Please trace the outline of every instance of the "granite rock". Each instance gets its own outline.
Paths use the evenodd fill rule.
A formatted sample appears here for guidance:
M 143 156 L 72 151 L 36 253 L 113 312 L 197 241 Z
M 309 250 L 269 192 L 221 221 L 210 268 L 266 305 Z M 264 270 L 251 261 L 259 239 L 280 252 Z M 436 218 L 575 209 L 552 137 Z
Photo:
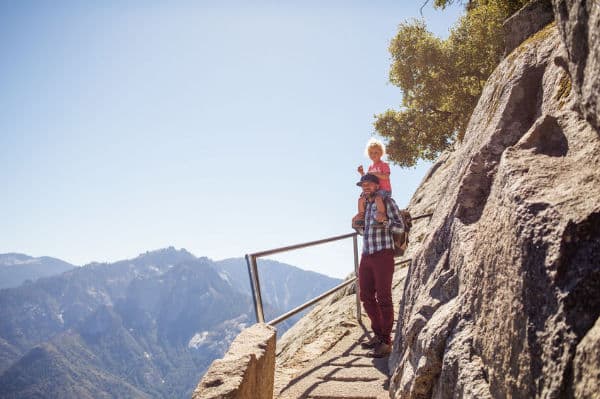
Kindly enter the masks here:
M 266 324 L 254 324 L 253 326 L 242 331 L 232 343 L 228 351 L 224 357 L 213 362 L 193 393 L 193 399 L 223 399 L 227 398 L 238 399 L 254 398 L 259 399 L 269 399 L 273 398 L 275 358 L 275 339 L 276 329 Z
M 391 371 L 390 392 L 391 398 L 534 398 L 583 397 L 598 385 L 598 346 L 597 321 L 600 311 L 600 137 L 596 128 L 579 111 L 580 96 L 571 88 L 571 75 L 559 59 L 567 59 L 567 50 L 556 26 L 553 22 L 526 40 L 501 62 L 488 81 L 469 123 L 464 140 L 454 151 L 444 154 L 428 175 L 408 207 L 416 206 L 423 198 L 436 203 L 430 231 L 415 254 L 407 276 L 399 312 L 393 352 L 389 362 Z M 587 83 L 585 71 L 580 81 Z
M 600 2 L 596 0 L 554 0 L 553 5 L 559 29 L 567 51 L 564 59 L 568 65 L 575 93 L 578 98 L 578 108 L 586 120 L 599 131 L 600 127 Z
M 551 0 L 533 0 L 526 5 L 521 9 L 506 20 L 503 25 L 505 45 L 505 57 L 529 37 L 554 20 L 553 6 Z

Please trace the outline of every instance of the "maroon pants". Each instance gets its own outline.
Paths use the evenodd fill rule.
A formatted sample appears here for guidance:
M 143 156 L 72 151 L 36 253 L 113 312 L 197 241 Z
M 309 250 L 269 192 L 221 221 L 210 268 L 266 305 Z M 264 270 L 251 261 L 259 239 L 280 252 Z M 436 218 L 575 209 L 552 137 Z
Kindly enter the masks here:
M 393 325 L 393 306 L 391 289 L 394 269 L 394 262 L 393 249 L 379 251 L 373 254 L 363 254 L 361 258 L 359 269 L 359 278 L 360 298 L 371 322 L 373 332 L 385 343 L 391 344 L 391 333 Z

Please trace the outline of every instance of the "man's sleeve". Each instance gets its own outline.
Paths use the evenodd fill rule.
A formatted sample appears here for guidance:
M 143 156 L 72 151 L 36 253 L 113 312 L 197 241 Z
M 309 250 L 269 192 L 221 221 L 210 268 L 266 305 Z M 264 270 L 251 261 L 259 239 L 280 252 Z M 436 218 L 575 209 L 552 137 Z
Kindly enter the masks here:
M 398 207 L 393 198 L 387 198 L 387 204 L 386 208 L 388 219 L 390 223 L 389 228 L 394 233 L 401 233 L 405 231 L 403 221 Z

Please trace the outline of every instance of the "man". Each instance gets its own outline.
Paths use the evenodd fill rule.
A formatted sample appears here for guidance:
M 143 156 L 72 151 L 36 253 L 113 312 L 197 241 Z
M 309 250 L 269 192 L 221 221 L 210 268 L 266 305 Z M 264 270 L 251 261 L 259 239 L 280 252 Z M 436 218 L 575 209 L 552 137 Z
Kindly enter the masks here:
M 402 233 L 404 229 L 397 204 L 391 197 L 386 199 L 386 211 L 388 222 L 382 226 L 376 221 L 377 207 L 374 198 L 379 187 L 379 178 L 372 174 L 364 174 L 356 185 L 361 186 L 367 201 L 365 212 L 364 226 L 356 224 L 356 216 L 352 221 L 352 225 L 358 232 L 363 234 L 363 247 L 359 270 L 359 280 L 360 298 L 371 322 L 371 327 L 374 334 L 371 339 L 361 344 L 362 348 L 369 349 L 368 356 L 375 357 L 386 357 L 391 351 L 391 333 L 393 325 L 392 279 L 394 270 L 394 254 L 393 233 Z

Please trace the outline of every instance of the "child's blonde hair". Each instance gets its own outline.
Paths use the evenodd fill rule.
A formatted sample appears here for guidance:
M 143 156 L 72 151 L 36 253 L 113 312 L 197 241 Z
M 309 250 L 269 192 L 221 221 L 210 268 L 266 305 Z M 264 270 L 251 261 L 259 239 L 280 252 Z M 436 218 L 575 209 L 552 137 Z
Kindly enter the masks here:
M 369 157 L 369 151 L 370 149 L 375 147 L 379 147 L 382 153 L 382 157 L 386 155 L 386 152 L 384 144 L 380 141 L 375 138 L 370 138 L 365 148 L 365 156 Z

